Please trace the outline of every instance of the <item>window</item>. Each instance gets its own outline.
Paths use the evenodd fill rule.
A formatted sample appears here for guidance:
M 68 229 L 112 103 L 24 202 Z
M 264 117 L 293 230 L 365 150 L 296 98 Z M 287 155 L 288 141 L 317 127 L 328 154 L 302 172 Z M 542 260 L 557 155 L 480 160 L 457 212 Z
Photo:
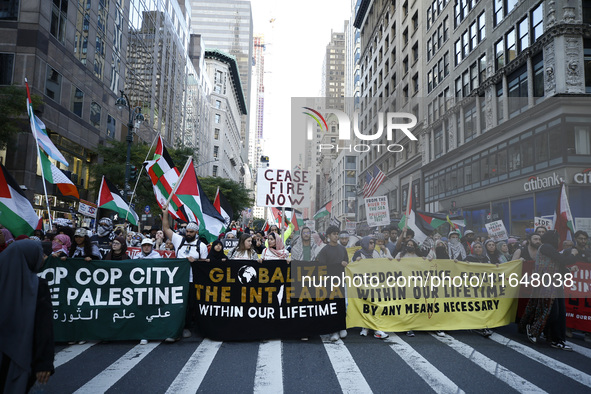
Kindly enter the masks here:
M 528 91 L 527 68 L 525 64 L 507 77 L 508 86 L 509 108 L 510 118 L 520 113 L 527 107 L 528 98 Z
M 115 138 L 116 122 L 115 118 L 108 114 L 107 119 L 107 130 L 106 128 L 107 133 L 107 137 L 111 138 Z
M 541 3 L 532 11 L 531 15 L 532 37 L 532 43 L 536 41 L 540 38 L 543 33 L 543 3 Z
M 220 129 L 216 128 L 214 130 L 214 138 L 215 140 L 219 140 Z
M 479 70 L 479 84 L 482 84 L 486 79 L 486 66 L 487 68 L 486 59 L 486 53 L 479 58 L 478 66 Z
M 419 75 L 417 72 L 413 77 L 412 79 L 413 93 L 418 93 L 419 89 Z
M 90 121 L 91 125 L 97 128 L 100 128 L 101 116 L 102 107 L 96 102 L 92 102 L 91 104 Z
M 535 144 L 535 149 L 536 163 L 543 163 L 547 162 L 548 158 L 548 137 L 547 133 L 542 133 L 544 134 L 538 135 L 534 138 Z
M 62 76 L 54 69 L 51 66 L 47 65 L 46 71 L 45 94 L 50 98 L 59 103 L 61 98 L 61 86 Z
M 502 39 L 495 43 L 495 67 L 497 71 L 502 68 L 503 68 L 505 64 L 504 49 L 504 44 Z
M 418 28 L 418 12 L 415 12 L 415 13 L 412 18 L 412 22 L 413 32 L 417 30 Z
M 455 42 L 454 46 L 455 52 L 455 66 L 458 66 L 460 63 L 462 59 L 462 51 L 461 40 L 459 39 Z
M 15 21 L 18 19 L 19 5 L 19 0 L 5 0 L 0 2 L 0 9 L 2 10 L 0 13 L 0 20 Z
M 82 117 L 82 109 L 83 105 L 84 93 L 79 89 L 75 86 L 72 86 L 71 101 L 70 110 L 75 114 L 80 117 Z
M 445 43 L 449 37 L 449 20 L 447 16 L 443 21 L 443 40 Z
M 68 0 L 53 0 L 51 22 L 50 29 L 50 33 L 63 44 L 65 37 L 65 32 L 67 20 L 68 4 Z
M 217 124 L 219 124 L 221 120 L 221 115 L 219 114 L 215 114 L 214 121 Z
M 504 16 L 503 13 L 503 1 L 505 0 L 492 0 L 494 1 L 494 5 L 493 12 L 494 12 L 493 17 L 493 25 L 496 26 L 501 22 Z
M 430 93 L 433 88 L 433 73 L 432 71 L 428 71 L 427 75 L 428 85 L 428 92 Z
M 567 151 L 568 155 L 591 155 L 591 129 L 587 126 L 574 126 L 574 130 L 569 130 L 567 133 Z
M 480 132 L 481 134 L 485 132 L 486 130 L 486 102 L 484 94 L 483 96 L 479 96 L 479 105 L 480 111 L 479 115 L 480 119 Z
M 220 109 L 221 107 L 221 102 L 220 100 L 216 100 L 215 103 L 215 107 L 216 109 Z
M 476 134 L 476 126 L 477 128 L 476 119 L 477 121 L 476 114 L 476 103 L 474 99 L 471 103 L 464 107 L 464 142 L 467 142 L 474 138 Z
M 403 61 L 403 70 L 405 74 L 408 72 L 409 68 L 409 61 L 408 56 L 406 56 Z
M 467 29 L 463 34 L 462 37 L 462 54 L 464 58 L 468 55 L 470 51 L 469 44 L 469 33 Z
M 217 165 L 213 165 L 212 176 L 216 177 L 218 172 L 218 167 Z
M 443 66 L 444 64 L 443 71 L 443 76 L 446 77 L 449 73 L 449 52 L 446 52 L 443 57 Z M 441 68 L 440 71 L 441 73 Z
M 553 164 L 562 162 L 563 150 L 562 146 L 562 142 L 564 139 L 564 133 L 562 129 L 552 129 L 549 134 L 549 143 L 548 141 L 550 163 Z
M 419 57 L 419 55 L 418 42 L 413 45 L 412 50 L 413 59 L 413 63 L 417 61 Z
M 427 59 L 428 61 L 431 59 L 433 52 L 433 48 L 432 41 L 433 40 L 429 39 L 427 41 Z
M 470 25 L 469 31 L 470 37 L 470 50 L 471 50 L 475 49 L 478 43 L 478 38 L 476 21 Z
M 12 85 L 13 81 L 13 75 L 14 63 L 15 55 L 13 54 L 0 53 L 0 85 Z
M 478 20 L 478 30 L 479 28 L 478 38 L 479 42 L 485 39 L 486 35 L 485 22 L 485 12 L 483 12 L 479 15 Z
M 436 158 L 440 157 L 443 153 L 443 131 L 441 125 L 434 133 L 434 152 L 435 158 Z
M 219 155 L 219 146 L 214 146 L 213 155 L 214 158 L 217 159 Z
M 544 90 L 544 70 L 543 53 L 541 52 L 532 58 L 533 70 L 533 96 L 536 98 L 543 97 L 545 93 Z
M 467 70 L 463 73 L 462 78 L 462 97 L 467 97 L 470 93 L 470 74 L 469 70 Z
M 518 23 L 518 48 L 519 52 L 520 52 L 526 49 L 529 45 L 529 27 L 527 15 L 523 20 Z
M 408 33 L 408 28 L 407 28 L 403 31 L 402 42 L 403 40 L 403 44 L 405 47 L 408 43 L 409 36 Z
M 478 85 L 478 78 L 479 74 L 478 69 L 478 62 L 477 64 L 476 62 L 471 65 L 470 70 L 470 76 L 471 80 L 470 85 L 470 89 L 471 91 L 477 89 Z
M 506 47 L 507 63 L 508 63 L 515 59 L 517 55 L 516 46 L 516 34 L 514 29 L 510 29 L 506 35 Z
M 509 172 L 518 171 L 520 170 L 522 166 L 521 159 L 521 155 L 520 146 L 517 138 L 509 141 L 508 158 Z

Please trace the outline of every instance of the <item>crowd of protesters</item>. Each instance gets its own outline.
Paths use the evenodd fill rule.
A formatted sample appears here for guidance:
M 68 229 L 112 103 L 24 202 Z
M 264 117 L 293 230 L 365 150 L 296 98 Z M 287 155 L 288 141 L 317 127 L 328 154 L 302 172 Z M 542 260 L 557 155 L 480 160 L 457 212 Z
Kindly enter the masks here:
M 53 349 L 51 330 L 40 330 L 36 324 L 47 319 L 51 312 L 47 283 L 36 275 L 43 263 L 42 257 L 53 256 L 61 259 L 80 258 L 86 260 L 130 260 L 129 248 L 137 248 L 132 259 L 146 259 L 161 258 L 163 251 L 174 251 L 177 258 L 216 263 L 228 260 L 249 260 L 262 264 L 266 260 L 290 260 L 316 261 L 333 266 L 342 271 L 350 263 L 368 259 L 382 258 L 399 261 L 406 258 L 440 259 L 498 265 L 518 259 L 534 261 L 534 273 L 563 273 L 576 269 L 575 262 L 591 262 L 591 251 L 588 245 L 589 235 L 583 231 L 576 231 L 574 238 L 559 245 L 557 232 L 539 226 L 523 242 L 513 237 L 499 243 L 468 230 L 462 232 L 453 230 L 443 235 L 433 231 L 423 242 L 416 242 L 413 230 L 406 228 L 388 227 L 362 238 L 331 225 L 324 235 L 304 226 L 296 236 L 293 224 L 286 219 L 287 230 L 282 233 L 277 226 L 272 226 L 266 231 L 254 231 L 251 223 L 243 229 L 234 221 L 227 232 L 210 244 L 199 236 L 199 226 L 195 223 L 179 224 L 173 232 L 166 208 L 162 217 L 162 228 L 154 228 L 141 232 L 134 232 L 113 224 L 112 220 L 106 217 L 99 220 L 95 233 L 66 220 L 58 221 L 47 233 L 37 229 L 32 236 L 15 237 L 5 228 L 0 228 L 0 323 L 2 338 L 21 330 L 25 334 L 14 341 L 2 341 L 0 368 L 4 385 L 7 378 L 20 388 L 29 387 L 36 381 L 46 382 L 54 368 L 50 359 Z M 545 337 L 553 348 L 572 350 L 565 342 L 566 336 L 572 336 L 572 330 L 566 328 L 564 292 L 560 288 L 538 288 L 538 294 L 532 297 L 520 322 L 520 328 L 533 343 Z M 190 337 L 195 326 L 195 287 L 191 285 L 183 337 Z M 20 310 L 15 309 L 11 302 L 5 301 L 24 297 L 22 290 L 27 287 L 34 289 L 30 298 L 19 300 Z M 24 340 L 30 350 L 23 355 L 14 354 L 12 345 Z M 335 341 L 348 335 L 344 325 L 341 330 L 331 334 L 330 339 Z M 223 241 L 232 239 L 238 243 L 226 252 Z M 376 329 L 373 336 L 379 339 L 388 338 L 387 333 Z M 475 331 L 486 337 L 493 333 L 489 328 Z M 33 367 L 27 374 L 21 367 L 23 362 Z M 354 247 L 355 251 L 350 260 L 347 249 Z M 367 336 L 368 328 L 361 328 L 360 335 Z M 167 338 L 166 342 L 174 342 L 180 338 Z M 591 336 L 586 332 L 585 341 L 591 341 Z M 437 330 L 436 335 L 445 336 L 443 332 Z M 414 331 L 408 331 L 407 336 L 414 336 Z M 189 281 L 193 283 L 192 270 Z

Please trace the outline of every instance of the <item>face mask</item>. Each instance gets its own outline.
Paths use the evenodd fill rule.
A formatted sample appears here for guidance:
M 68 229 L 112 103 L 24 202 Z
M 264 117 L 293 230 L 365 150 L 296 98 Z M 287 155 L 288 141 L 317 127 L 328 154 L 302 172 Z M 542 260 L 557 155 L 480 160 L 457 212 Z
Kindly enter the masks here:
M 413 247 L 408 247 L 407 245 L 406 250 L 407 252 L 412 253 L 414 252 L 415 248 Z
M 454 245 L 459 243 L 459 239 L 455 238 L 451 238 L 453 239 L 450 239 L 450 243 L 454 244 Z
M 446 252 L 446 248 L 443 246 L 439 246 L 437 247 L 436 248 L 436 253 L 444 253 Z

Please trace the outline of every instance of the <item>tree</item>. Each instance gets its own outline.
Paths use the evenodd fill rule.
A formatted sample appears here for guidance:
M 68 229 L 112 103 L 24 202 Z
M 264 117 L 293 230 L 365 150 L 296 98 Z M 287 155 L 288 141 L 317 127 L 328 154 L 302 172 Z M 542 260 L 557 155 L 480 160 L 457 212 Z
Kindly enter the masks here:
M 204 192 L 209 199 L 213 202 L 214 201 L 217 189 L 219 186 L 220 191 L 226 198 L 232 207 L 234 214 L 232 219 L 234 220 L 238 219 L 242 210 L 253 206 L 254 200 L 249 196 L 250 190 L 245 188 L 239 183 L 229 179 L 218 177 L 204 177 L 199 179 Z
M 24 131 L 31 132 L 29 125 L 27 108 L 26 103 L 26 88 L 19 86 L 13 85 L 0 87 L 0 150 L 14 143 L 17 134 Z M 32 95 L 33 107 L 38 109 L 44 103 L 39 95 Z

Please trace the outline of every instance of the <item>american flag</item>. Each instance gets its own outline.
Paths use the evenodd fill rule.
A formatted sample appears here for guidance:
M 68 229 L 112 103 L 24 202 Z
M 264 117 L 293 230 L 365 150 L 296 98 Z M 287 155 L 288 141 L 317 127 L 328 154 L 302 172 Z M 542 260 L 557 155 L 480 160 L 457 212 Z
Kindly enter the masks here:
M 365 183 L 363 190 L 363 197 L 366 198 L 370 197 L 374 195 L 378 188 L 385 179 L 385 175 L 378 167 L 374 165 L 373 174 L 370 174 L 370 171 L 366 172 L 366 176 Z

